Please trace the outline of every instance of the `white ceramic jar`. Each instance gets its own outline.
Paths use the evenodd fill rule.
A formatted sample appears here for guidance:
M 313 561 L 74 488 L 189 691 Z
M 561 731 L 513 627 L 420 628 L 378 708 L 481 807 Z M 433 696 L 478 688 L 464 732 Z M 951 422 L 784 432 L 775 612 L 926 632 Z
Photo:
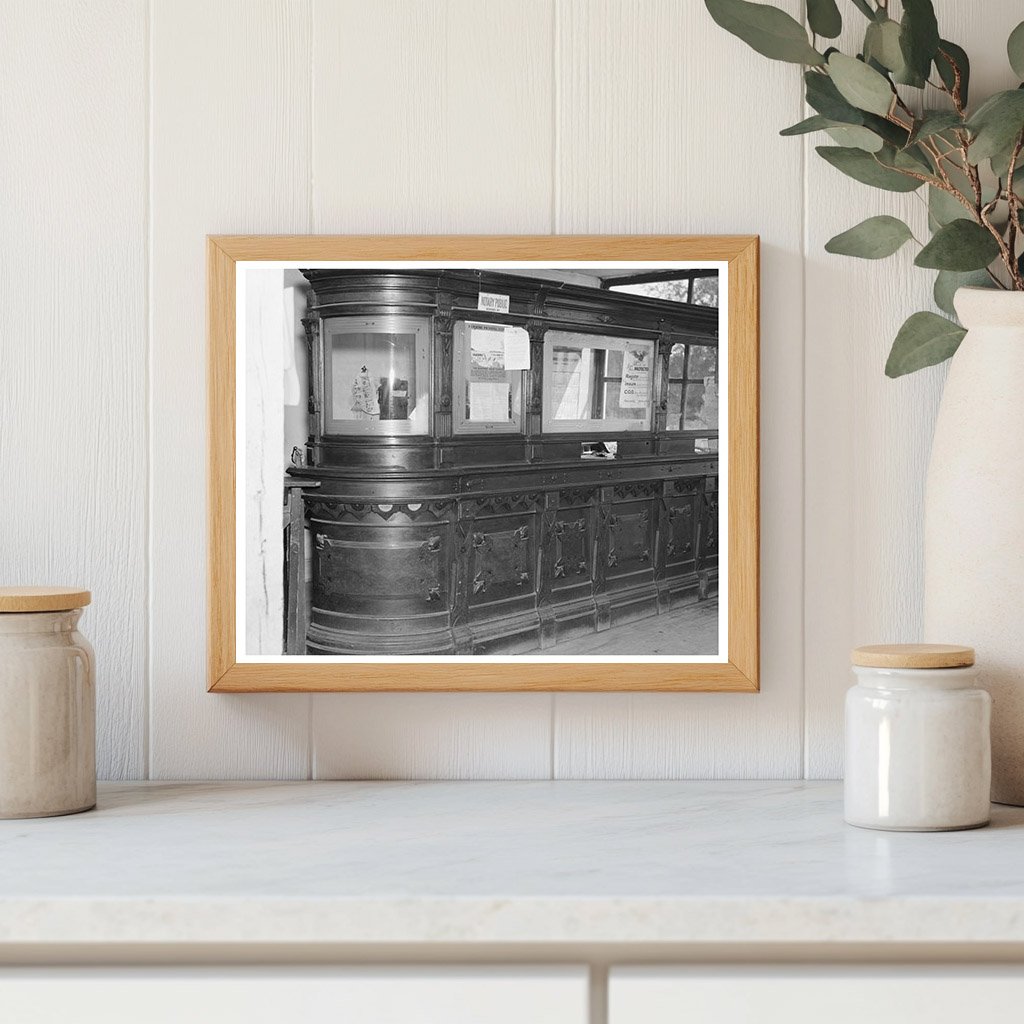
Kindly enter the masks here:
M 990 696 L 978 687 L 973 648 L 946 645 L 900 645 L 856 648 L 851 654 L 857 683 L 846 696 L 846 762 L 844 782 L 845 820 L 850 824 L 867 828 L 904 831 L 937 831 L 976 828 L 989 823 L 991 777 Z
M 89 592 L 64 588 L 0 588 L 0 818 L 24 818 L 68 814 L 90 809 L 96 802 L 94 657 L 91 646 L 76 628 L 84 606 L 90 602 Z

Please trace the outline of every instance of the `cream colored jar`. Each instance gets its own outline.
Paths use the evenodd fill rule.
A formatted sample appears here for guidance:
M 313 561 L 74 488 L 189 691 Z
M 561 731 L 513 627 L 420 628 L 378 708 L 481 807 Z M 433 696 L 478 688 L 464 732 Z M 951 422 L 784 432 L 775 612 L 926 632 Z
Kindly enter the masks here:
M 989 694 L 978 687 L 973 649 L 936 644 L 857 648 L 851 655 L 858 684 L 848 691 L 846 699 L 846 765 L 844 783 L 845 820 L 850 824 L 873 829 L 909 831 L 933 831 L 975 828 L 989 823 L 990 814 L 991 759 Z
M 89 604 L 90 593 L 66 588 L 0 588 L 0 818 L 24 818 L 68 814 L 90 809 L 96 802 L 94 657 L 92 647 L 76 628 L 84 605 Z

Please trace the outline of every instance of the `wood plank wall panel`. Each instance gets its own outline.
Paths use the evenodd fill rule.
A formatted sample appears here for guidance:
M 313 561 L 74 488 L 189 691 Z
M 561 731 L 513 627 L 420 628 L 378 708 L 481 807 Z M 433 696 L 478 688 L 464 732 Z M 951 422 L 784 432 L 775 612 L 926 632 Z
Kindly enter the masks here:
M 313 32 L 313 229 L 319 233 L 549 233 L 552 229 L 552 0 L 384 0 L 315 1 Z M 331 694 L 313 696 L 312 735 L 315 774 L 321 778 L 548 778 L 551 773 L 551 696 L 546 694 Z
M 145 771 L 146 673 L 146 8 L 142 0 L 102 0 L 86 5 L 70 0 L 40 4 L 33 0 L 5 0 L 0 18 L 0 239 L 4 249 L 0 284 L 0 583 L 62 583 L 91 588 L 94 602 L 81 622 L 97 653 L 98 768 L 102 777 L 137 778 Z
M 843 699 L 851 684 L 848 650 L 859 643 L 921 640 L 923 490 L 934 423 L 946 371 L 937 367 L 892 382 L 883 373 L 890 344 L 905 318 L 919 309 L 931 309 L 932 273 L 912 267 L 917 246 L 909 246 L 890 261 L 868 262 L 825 254 L 822 247 L 830 237 L 872 215 L 886 213 L 905 218 L 920 239 L 926 237 L 926 210 L 917 197 L 883 194 L 849 180 L 810 152 L 807 165 L 806 324 L 806 775 L 811 778 L 838 778 L 843 768 Z M 1019 0 L 995 0 L 985 5 L 983 19 L 974 5 L 936 0 L 942 36 L 962 44 L 972 59 L 972 104 L 997 90 L 1016 86 L 1005 58 L 1005 40 L 1024 15 Z M 862 39 L 864 20 L 851 10 L 845 41 Z
M 762 693 L 753 695 L 649 694 L 557 695 L 555 707 L 555 776 L 572 778 L 796 777 L 801 769 L 802 684 L 801 585 L 802 537 L 802 172 L 800 151 L 776 136 L 779 128 L 800 118 L 799 82 L 792 69 L 769 63 L 714 26 L 702 3 L 673 0 L 563 0 L 558 6 L 556 37 L 558 144 L 556 226 L 564 233 L 759 233 L 762 237 L 762 457 L 764 466 L 762 492 Z M 792 0 L 784 5 L 795 14 L 799 5 Z
M 117 779 L 146 775 L 148 743 L 158 777 L 301 777 L 309 770 L 311 709 L 317 767 L 324 777 L 649 776 L 837 776 L 841 770 L 841 697 L 849 683 L 845 650 L 856 641 L 915 638 L 920 628 L 920 500 L 942 370 L 891 383 L 881 373 L 893 331 L 927 296 L 928 278 L 898 261 L 866 265 L 822 253 L 825 239 L 866 216 L 903 207 L 848 181 L 813 157 L 803 166 L 804 144 L 775 134 L 802 114 L 796 70 L 766 62 L 713 25 L 700 3 L 675 0 L 250 0 L 99 0 L 91 2 L 7 0 L 3 7 L 0 126 L 1 237 L 6 251 L 0 286 L 0 474 L 10 485 L 1 517 L 0 579 L 82 583 L 96 592 L 83 624 L 98 650 L 100 773 Z M 427 695 L 231 696 L 205 694 L 205 294 L 203 236 L 210 231 L 350 231 L 757 231 L 763 236 L 763 693 L 750 696 Z M 1020 15 L 1019 0 L 990 0 L 981 19 L 970 4 L 936 0 L 942 29 L 972 52 L 977 94 L 1011 84 L 1001 50 Z
M 309 4 L 286 0 L 158 0 L 152 4 L 152 255 L 151 343 L 152 483 L 151 775 L 155 778 L 307 777 L 309 697 L 302 695 L 216 695 L 206 693 L 206 404 L 205 235 L 212 233 L 289 233 L 309 230 Z

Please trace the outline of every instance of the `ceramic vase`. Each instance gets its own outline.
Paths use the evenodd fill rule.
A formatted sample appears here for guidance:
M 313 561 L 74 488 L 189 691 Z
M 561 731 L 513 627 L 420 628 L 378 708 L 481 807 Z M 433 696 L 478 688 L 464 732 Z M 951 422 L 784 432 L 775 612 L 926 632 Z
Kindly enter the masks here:
M 924 638 L 950 640 L 976 648 L 980 682 L 992 696 L 992 798 L 997 802 L 1024 806 L 1024 293 L 982 289 L 960 289 L 955 298 L 956 312 L 968 332 L 952 360 L 935 429 L 925 499 L 925 583 Z

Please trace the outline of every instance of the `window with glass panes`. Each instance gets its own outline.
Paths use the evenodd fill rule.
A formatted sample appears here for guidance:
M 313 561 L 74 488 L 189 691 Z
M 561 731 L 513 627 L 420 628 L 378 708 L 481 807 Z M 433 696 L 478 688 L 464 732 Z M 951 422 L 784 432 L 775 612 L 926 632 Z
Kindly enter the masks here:
M 675 344 L 671 352 L 669 362 L 668 411 L 667 429 L 689 431 L 718 431 L 718 351 L 716 346 L 693 344 Z
M 713 432 L 718 430 L 718 347 L 693 343 L 675 345 L 670 356 L 669 375 L 667 429 L 673 431 L 702 431 Z M 603 285 L 611 290 L 694 305 L 717 307 L 719 303 L 719 282 L 717 270 L 696 269 L 680 272 L 652 272 L 607 279 Z

